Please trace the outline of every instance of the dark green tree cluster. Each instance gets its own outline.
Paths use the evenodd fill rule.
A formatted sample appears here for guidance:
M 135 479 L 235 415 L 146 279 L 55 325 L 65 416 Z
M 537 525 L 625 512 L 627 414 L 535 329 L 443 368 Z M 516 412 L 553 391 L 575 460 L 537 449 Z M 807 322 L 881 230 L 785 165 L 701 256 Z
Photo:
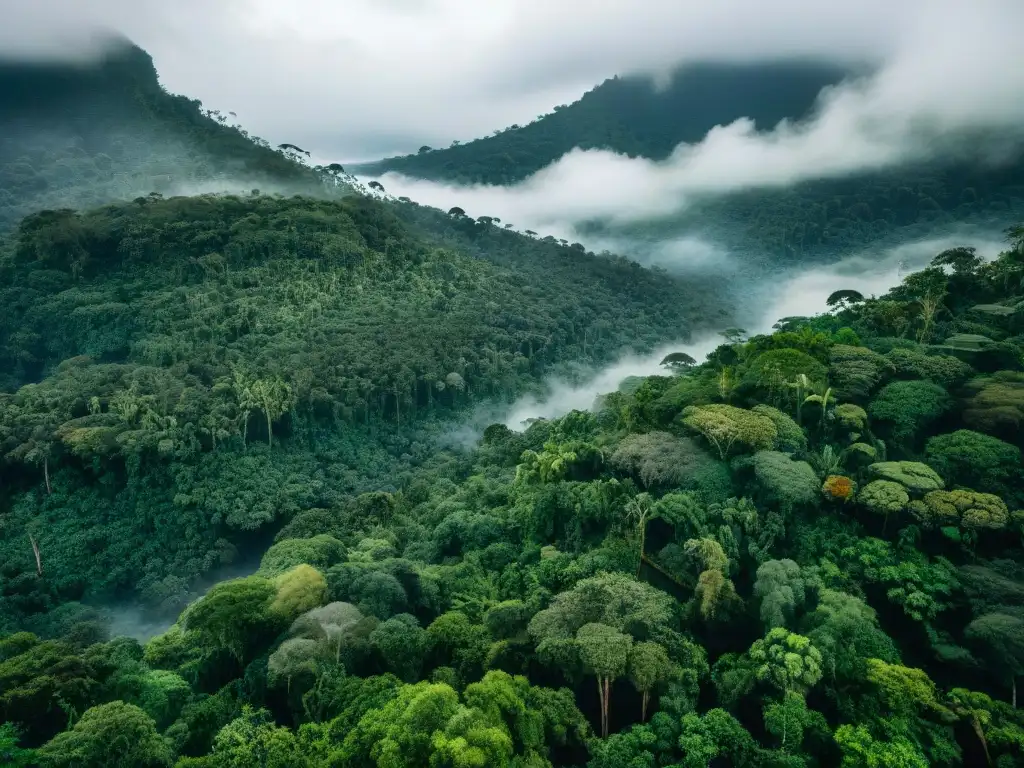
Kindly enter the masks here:
M 687 332 L 703 301 L 693 285 L 617 260 L 503 231 L 498 235 L 438 227 L 434 236 L 425 234 L 437 212 L 350 195 L 340 200 L 264 195 L 209 195 L 123 202 L 85 212 L 63 209 L 33 213 L 0 246 L 0 389 L 0 517 L 3 521 L 0 626 L 16 627 L 61 602 L 138 593 L 147 605 L 176 613 L 189 598 L 193 578 L 236 560 L 302 509 L 335 507 L 349 494 L 399 485 L 401 473 L 429 457 L 440 420 L 465 412 L 485 400 L 511 401 L 558 366 L 606 363 L 623 349 L 648 349 Z
M 94 611 L 71 603 L 0 642 L 0 747 L 14 764 L 201 766 L 574 766 L 596 768 L 730 765 L 755 767 L 1020 765 L 1024 758 L 1024 715 L 1016 707 L 1016 682 L 1024 670 L 1024 575 L 1021 431 L 1012 432 L 1024 370 L 1018 302 L 1024 273 L 1024 230 L 1013 230 L 1009 250 L 985 265 L 966 249 L 946 253 L 878 300 L 845 294 L 844 308 L 815 318 L 788 318 L 774 333 L 743 340 L 732 331 L 707 360 L 605 395 L 594 410 L 534 422 L 522 433 L 494 424 L 472 452 L 433 452 L 386 491 L 342 494 L 332 503 L 300 498 L 252 575 L 221 582 L 183 609 L 173 627 L 145 643 L 103 637 Z

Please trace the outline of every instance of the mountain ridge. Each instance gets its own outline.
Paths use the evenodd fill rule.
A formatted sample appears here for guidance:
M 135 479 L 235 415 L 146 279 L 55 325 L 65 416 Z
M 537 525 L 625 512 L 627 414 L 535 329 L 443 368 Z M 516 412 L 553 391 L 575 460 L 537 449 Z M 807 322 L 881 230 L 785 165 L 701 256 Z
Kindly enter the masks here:
M 359 174 L 376 175 L 392 171 L 416 177 L 462 183 L 509 184 L 520 181 L 574 149 L 607 149 L 633 157 L 665 159 L 678 144 L 698 142 L 711 128 L 745 117 L 753 118 L 761 129 L 773 127 L 783 119 L 800 119 L 810 114 L 821 89 L 838 83 L 860 70 L 809 60 L 795 59 L 750 65 L 699 63 L 679 67 L 661 88 L 647 75 L 615 76 L 594 87 L 570 105 L 562 105 L 524 126 L 514 125 L 481 138 L 442 149 L 421 148 L 420 153 L 352 165 Z

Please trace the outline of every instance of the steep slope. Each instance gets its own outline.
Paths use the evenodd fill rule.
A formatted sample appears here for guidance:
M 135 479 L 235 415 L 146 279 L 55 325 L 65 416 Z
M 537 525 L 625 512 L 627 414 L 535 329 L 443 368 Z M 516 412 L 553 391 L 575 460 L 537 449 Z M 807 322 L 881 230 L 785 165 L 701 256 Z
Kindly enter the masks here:
M 1024 158 L 1018 155 L 988 166 L 952 158 L 835 179 L 811 181 L 786 187 L 749 190 L 692 200 L 686 210 L 675 215 L 624 227 L 600 221 L 578 223 L 582 235 L 619 243 L 634 256 L 656 251 L 667 241 L 696 233 L 738 256 L 748 267 L 769 269 L 828 259 L 844 252 L 898 243 L 964 224 L 996 233 L 1024 217 Z M 753 118 L 760 129 L 770 128 L 786 117 L 795 121 L 809 116 L 820 89 L 839 82 L 851 73 L 825 65 L 796 62 L 737 66 L 701 65 L 680 70 L 667 88 L 658 91 L 642 78 L 617 78 L 605 82 L 571 105 L 559 108 L 524 127 L 516 126 L 469 143 L 354 167 L 360 175 L 378 175 L 391 171 L 429 180 L 506 185 L 521 181 L 575 148 L 605 148 L 632 156 L 663 159 L 681 142 L 698 143 L 710 128 L 745 117 Z
M 248 547 L 261 529 L 273 530 L 300 508 L 330 506 L 350 493 L 393 486 L 407 467 L 431 456 L 430 440 L 421 435 L 431 417 L 450 415 L 483 400 L 514 398 L 559 364 L 604 364 L 627 347 L 644 348 L 685 336 L 694 322 L 710 322 L 701 297 L 709 287 L 682 283 L 623 259 L 613 260 L 504 231 L 470 236 L 445 232 L 441 213 L 423 211 L 414 227 L 393 215 L 394 206 L 353 194 L 338 202 L 300 196 L 207 196 L 138 200 L 85 212 L 45 211 L 25 218 L 0 258 L 0 367 L 5 371 L 0 398 L 0 552 L 9 589 L 0 602 L 7 619 L 71 599 L 137 590 L 153 605 L 181 600 L 191 580 Z M 36 580 L 32 540 L 44 557 L 45 578 Z
M 200 102 L 167 93 L 161 86 L 150 55 L 126 43 L 92 63 L 80 65 L 25 63 L 0 60 L 0 231 L 10 228 L 26 214 L 45 208 L 85 207 L 148 194 L 198 191 L 222 188 L 226 182 L 256 186 L 267 183 L 284 190 L 309 190 L 322 185 L 316 174 L 230 123 L 228 116 L 202 110 Z
M 771 270 L 830 261 L 845 254 L 934 237 L 939 233 L 966 230 L 999 233 L 1024 217 L 1024 157 L 994 167 L 968 163 L 933 163 L 902 167 L 889 171 L 805 182 L 786 188 L 750 190 L 695 201 L 688 208 L 669 218 L 613 227 L 604 222 L 588 222 L 580 228 L 592 236 L 605 236 L 612 242 L 630 243 L 636 253 L 645 246 L 655 251 L 662 242 L 695 233 L 729 251 L 751 269 Z
M 832 65 L 799 61 L 763 63 L 758 65 L 694 64 L 678 70 L 664 88 L 656 88 L 649 78 L 637 76 L 610 78 L 571 105 L 561 106 L 525 126 L 513 125 L 491 136 L 437 150 L 424 147 L 418 154 L 357 166 L 358 173 L 373 175 L 393 171 L 420 178 L 468 183 L 508 184 L 520 181 L 577 147 L 584 149 L 608 149 L 632 156 L 665 159 L 680 142 L 698 142 L 711 128 L 748 116 L 761 128 L 771 128 L 783 119 L 798 119 L 808 115 L 821 88 L 840 82 L 850 71 Z

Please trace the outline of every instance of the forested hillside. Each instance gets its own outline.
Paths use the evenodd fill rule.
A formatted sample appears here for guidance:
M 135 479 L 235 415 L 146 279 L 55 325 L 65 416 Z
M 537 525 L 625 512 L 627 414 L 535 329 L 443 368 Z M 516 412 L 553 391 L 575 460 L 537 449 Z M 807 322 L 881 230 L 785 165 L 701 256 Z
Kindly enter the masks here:
M 223 582 L 185 609 L 171 630 L 147 642 L 102 638 L 95 611 L 73 603 L 0 640 L 0 745 L 14 765 L 265 766 L 767 766 L 1015 766 L 1024 763 L 1024 716 L 1016 707 L 1016 680 L 1024 671 L 1022 422 L 1024 418 L 1024 229 L 1017 228 L 1000 259 L 985 265 L 969 247 L 947 251 L 878 300 L 837 289 L 831 315 L 788 319 L 774 333 L 747 339 L 737 330 L 702 363 L 670 354 L 665 373 L 605 397 L 596 411 L 536 423 L 520 434 L 495 424 L 472 453 L 431 452 L 386 492 L 332 494 L 338 481 L 322 475 L 309 492 L 293 486 L 286 520 L 252 576 Z M 72 453 L 100 444 L 138 447 L 158 415 L 147 409 L 139 427 L 130 423 L 137 400 L 98 388 L 93 413 L 60 428 L 68 458 L 57 486 L 70 483 Z M 63 486 L 48 494 L 41 479 L 15 514 L 35 503 L 41 571 L 13 579 L 29 611 L 53 584 L 48 563 L 60 540 L 42 538 L 59 517 L 52 498 L 64 493 L 63 515 L 74 502 Z M 265 462 L 250 481 L 283 469 L 281 448 L 256 448 L 271 433 L 253 433 L 249 462 Z M 223 500 L 236 480 L 225 472 L 212 477 L 203 496 Z M 56 375 L 89 377 L 107 366 L 72 363 Z M 95 471 L 110 458 L 80 454 L 78 472 Z M 201 355 L 170 370 L 215 368 Z M 290 430 L 271 413 L 270 425 L 279 441 Z M 196 438 L 212 464 L 219 456 Z M 22 408 L 20 393 L 6 407 Z
M 467 183 L 508 184 L 519 182 L 575 148 L 611 150 L 634 157 L 665 159 L 678 144 L 699 142 L 711 128 L 745 117 L 754 118 L 760 129 L 769 129 L 784 119 L 799 119 L 808 116 L 821 89 L 840 82 L 850 71 L 830 64 L 802 62 L 762 62 L 752 65 L 716 64 L 691 64 L 674 72 L 668 82 L 659 87 L 646 76 L 614 77 L 599 85 L 572 104 L 560 106 L 524 126 L 513 125 L 482 138 L 438 150 L 425 146 L 416 154 L 352 167 L 363 175 L 376 175 L 392 171 L 419 178 Z
M 274 149 L 191 100 L 165 93 L 147 54 L 128 46 L 89 68 L 0 66 L 0 764 L 46 768 L 545 768 L 905 768 L 1024 765 L 1024 718 L 1016 703 L 1024 644 L 1024 227 L 1010 228 L 1005 252 L 987 264 L 969 246 L 948 250 L 878 299 L 836 286 L 825 316 L 783 319 L 765 336 L 730 327 L 742 280 L 672 275 L 543 234 L 518 234 L 496 218 L 433 209 L 360 187 L 340 166 L 309 168 L 292 144 Z M 993 226 L 1013 215 L 1023 195 L 1015 168 L 907 171 L 711 201 L 693 213 L 745 246 L 743 280 L 924 225 L 981 216 Z M 487 141 L 529 140 L 510 164 L 465 156 L 467 174 L 514 173 L 557 156 L 567 137 L 657 157 L 733 114 L 753 110 L 767 121 L 807 112 L 817 90 L 842 72 L 787 63 L 763 70 L 704 68 L 701 82 L 678 78 L 668 100 L 618 79 L 533 125 Z M 664 358 L 664 374 L 629 380 L 584 412 L 484 430 L 471 448 L 453 436 L 469 415 L 539 390 L 546 375 L 590 371 L 619 357 L 722 328 L 723 343 L 701 362 L 680 351 Z M 132 605 L 167 628 L 152 638 L 110 637 L 110 611 Z M 663 239 L 681 221 L 625 234 Z
M 744 265 L 777 268 L 779 264 L 796 265 L 827 262 L 870 246 L 880 249 L 962 228 L 997 232 L 1024 217 L 1024 156 L 1007 164 L 987 166 L 970 163 L 939 163 L 908 166 L 887 172 L 806 182 L 783 188 L 745 191 L 722 196 L 694 200 L 692 206 L 670 218 L 613 228 L 596 221 L 582 228 L 590 235 L 604 234 L 632 242 L 654 244 L 685 234 L 697 234 L 732 252 Z
M 693 199 L 678 214 L 625 227 L 598 220 L 580 223 L 582 233 L 655 248 L 669 239 L 696 234 L 725 248 L 746 265 L 768 267 L 827 261 L 869 245 L 880 247 L 932 236 L 938 231 L 964 225 L 997 232 L 1024 217 L 1024 159 L 1019 153 L 991 166 L 950 158 L 877 172 Z M 634 157 L 664 160 L 679 143 L 699 143 L 711 128 L 749 116 L 760 130 L 770 130 L 783 118 L 798 121 L 811 115 L 820 90 L 854 74 L 840 68 L 806 63 L 692 66 L 678 71 L 667 89 L 655 89 L 648 78 L 624 77 L 606 81 L 575 102 L 523 126 L 512 126 L 488 137 L 442 149 L 423 148 L 419 154 L 356 166 L 352 170 L 366 177 L 392 172 L 435 181 L 505 185 L 517 183 L 575 149 L 607 149 Z
M 384 203 L 354 195 L 337 202 L 267 196 L 149 199 L 84 212 L 50 211 L 28 216 L 2 253 L 0 352 L 6 395 L 0 395 L 0 453 L 4 458 L 3 569 L 8 584 L 0 603 L 0 619 L 15 627 L 28 615 L 70 599 L 110 597 L 138 588 L 153 606 L 187 598 L 190 579 L 231 558 L 247 533 L 279 525 L 303 505 L 328 506 L 349 492 L 398 483 L 393 473 L 430 455 L 430 441 L 417 436 L 419 417 L 452 413 L 481 400 L 510 401 L 559 363 L 601 364 L 621 352 L 683 337 L 700 317 L 700 287 L 676 282 L 623 259 L 615 261 L 506 232 L 487 246 L 488 259 L 429 243 L 402 224 Z M 45 560 L 45 581 L 37 581 L 36 544 Z
M 126 44 L 110 50 L 102 59 L 81 65 L 32 63 L 0 60 L 0 232 L 12 228 L 25 215 L 45 208 L 88 207 L 156 192 L 217 191 L 224 187 L 272 185 L 277 190 L 309 191 L 324 186 L 319 177 L 261 139 L 249 136 L 232 116 L 203 109 L 199 101 L 169 94 L 161 86 L 151 57 L 139 48 Z

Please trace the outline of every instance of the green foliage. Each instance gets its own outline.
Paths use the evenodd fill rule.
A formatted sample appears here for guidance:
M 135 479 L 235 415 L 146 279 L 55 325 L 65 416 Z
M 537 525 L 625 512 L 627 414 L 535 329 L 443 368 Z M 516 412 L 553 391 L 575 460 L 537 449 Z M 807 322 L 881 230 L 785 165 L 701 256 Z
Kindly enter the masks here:
M 756 674 L 758 678 L 781 690 L 784 694 L 795 693 L 804 693 L 818 682 L 822 675 L 822 657 L 820 652 L 807 637 L 790 632 L 780 626 L 770 630 L 763 638 L 754 642 L 749 651 L 750 659 L 757 665 Z
M 869 477 L 901 484 L 910 494 L 919 495 L 932 491 L 943 489 L 945 484 L 940 476 L 929 466 L 919 462 L 903 461 L 873 463 L 867 467 Z
M 168 744 L 158 733 L 152 718 L 136 706 L 117 701 L 87 709 L 71 730 L 60 733 L 38 750 L 40 765 L 64 768 L 105 768 L 109 766 L 116 768 L 154 768 L 171 765 L 172 754 Z
M 950 397 L 946 390 L 935 383 L 919 380 L 893 382 L 885 386 L 871 402 L 868 411 L 873 420 L 882 424 L 887 428 L 888 435 L 899 445 L 910 445 L 921 432 L 945 413 L 952 405 Z
M 998 496 L 960 489 L 952 491 L 933 491 L 926 494 L 922 500 L 911 502 L 910 511 L 927 527 L 961 526 L 970 529 L 984 528 L 999 529 L 1006 527 L 1010 520 L 1010 515 L 1005 503 Z
M 746 451 L 771 448 L 778 438 L 778 432 L 773 420 L 762 414 L 756 414 L 751 411 L 724 404 L 712 404 L 704 406 L 691 406 L 684 409 L 681 414 L 681 421 L 686 427 L 703 436 L 714 448 L 723 460 L 735 449 Z
M 1024 752 L 1024 718 L 1011 706 L 1021 672 L 1020 441 L 1021 330 L 1016 313 L 977 307 L 1016 307 L 1024 260 L 1018 231 L 1004 255 L 983 264 L 971 249 L 952 249 L 878 300 L 837 290 L 832 314 L 780 320 L 774 332 L 752 337 L 733 327 L 705 363 L 670 354 L 671 375 L 632 377 L 590 411 L 531 421 L 522 432 L 492 424 L 478 447 L 465 446 L 452 421 L 537 389 L 543 376 L 602 365 L 630 347 L 645 353 L 715 314 L 722 286 L 695 274 L 684 280 L 549 238 L 523 237 L 455 207 L 448 213 L 348 188 L 341 166 L 315 170 L 254 144 L 248 157 L 268 175 L 291 176 L 308 194 L 142 198 L 97 209 L 34 211 L 0 249 L 0 706 L 0 762 L 43 765 L 336 766 L 740 766 L 1013 764 Z M 920 196 L 858 181 L 878 194 L 870 203 L 817 197 L 848 182 L 732 196 L 731 204 L 797 213 L 735 230 L 799 260 L 805 249 L 899 226 Z M 176 623 L 147 642 L 108 637 L 105 603 L 131 618 L 130 597 Z M 197 107 L 155 92 L 137 60 L 128 93 L 169 120 Z M 32 175 L 8 162 L 0 146 L 0 184 L 25 192 Z M 226 135 L 203 117 L 189 135 L 201 144 Z M 67 148 L 54 157 L 27 154 L 43 180 Z M 823 231 L 856 207 L 857 225 Z M 100 161 L 87 141 L 75 168 Z
M 259 575 L 270 578 L 279 575 L 296 566 L 305 564 L 320 569 L 325 569 L 343 559 L 346 553 L 343 543 L 329 535 L 318 535 L 307 539 L 288 538 L 273 545 L 264 555 L 260 564 Z
M 770 630 L 777 627 L 792 626 L 797 612 L 805 603 L 807 587 L 798 565 L 791 559 L 770 560 L 760 565 L 757 570 L 753 593 L 760 602 L 760 617 L 766 629 Z
M 188 607 L 181 617 L 182 627 L 187 631 L 196 633 L 207 653 L 223 650 L 229 652 L 241 666 L 249 659 L 253 648 L 262 636 L 273 631 L 276 622 L 270 611 L 270 602 L 276 598 L 276 591 L 273 583 L 261 577 L 254 576 L 221 583 L 212 588 L 209 593 Z
M 609 463 L 617 470 L 635 477 L 647 488 L 659 488 L 689 490 L 698 490 L 713 484 L 715 475 L 721 472 L 721 465 L 690 438 L 678 437 L 662 432 L 650 432 L 627 436 L 619 445 L 609 459 Z
M 952 484 L 977 488 L 984 492 L 1019 498 L 1019 490 L 1014 491 L 1013 487 L 1022 470 L 1022 459 L 1020 449 L 999 439 L 970 430 L 958 430 L 954 432 L 929 438 L 926 445 L 926 454 L 929 463 Z
M 843 753 L 842 768 L 873 768 L 877 766 L 890 766 L 894 768 L 926 768 L 930 765 L 924 754 L 909 740 L 904 737 L 898 736 L 891 741 L 875 740 L 864 726 L 843 725 L 836 731 L 835 738 Z
M 749 458 L 740 461 L 748 462 L 755 478 L 759 493 L 766 503 L 776 504 L 788 509 L 795 507 L 814 506 L 819 502 L 821 482 L 813 469 L 807 462 L 793 460 L 789 455 L 775 451 L 760 451 Z
M 791 417 L 774 407 L 762 403 L 753 407 L 750 411 L 770 418 L 775 425 L 777 432 L 777 436 L 774 448 L 779 451 L 789 453 L 801 452 L 807 449 L 807 438 L 802 429 Z

